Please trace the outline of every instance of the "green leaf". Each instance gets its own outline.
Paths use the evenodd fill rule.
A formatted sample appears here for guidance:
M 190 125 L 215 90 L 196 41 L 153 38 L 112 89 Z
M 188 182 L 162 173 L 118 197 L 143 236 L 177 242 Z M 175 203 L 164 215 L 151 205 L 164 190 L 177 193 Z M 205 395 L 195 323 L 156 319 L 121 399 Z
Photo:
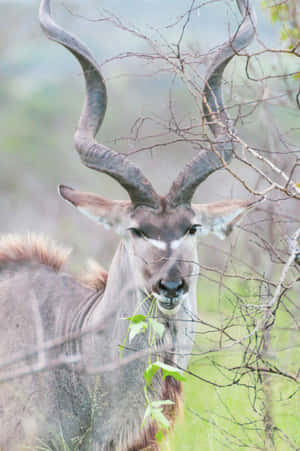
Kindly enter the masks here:
M 169 428 L 170 424 L 169 420 L 166 417 L 163 413 L 163 409 L 162 406 L 166 405 L 170 405 L 175 404 L 171 401 L 168 400 L 164 401 L 154 401 L 149 404 L 148 405 L 146 410 L 145 413 L 142 424 L 142 428 L 143 426 L 144 428 L 147 418 L 151 416 L 151 418 L 157 422 L 159 426 L 165 428 L 165 429 Z
M 158 400 L 160 401 L 155 401 L 151 402 L 151 405 L 154 407 L 160 407 L 166 405 L 174 405 L 175 403 L 173 401 L 169 400 Z
M 279 20 L 277 12 L 275 10 L 271 12 L 271 19 L 272 23 L 275 23 Z
M 136 323 L 131 323 L 129 327 L 130 328 L 129 337 L 129 342 L 131 342 L 134 338 L 137 335 L 144 332 L 147 329 L 148 325 L 145 321 L 141 321 Z
M 180 371 L 176 368 L 161 362 L 158 361 L 153 364 L 156 365 L 162 369 L 163 377 L 164 380 L 166 378 L 164 377 L 170 376 L 174 377 L 177 380 L 181 381 L 185 381 L 186 379 L 184 375 L 180 373 Z
M 268 6 L 267 2 L 265 0 L 261 2 L 261 7 L 264 9 L 266 9 Z
M 144 373 L 144 378 L 147 383 L 150 387 L 152 379 L 159 369 L 163 370 L 162 371 L 163 379 L 165 379 L 165 377 L 170 376 L 174 377 L 176 380 L 183 381 L 186 379 L 184 375 L 180 373 L 178 369 L 169 365 L 166 364 L 159 361 L 150 364 L 146 369 Z
M 152 363 L 146 369 L 144 373 L 144 378 L 147 385 L 150 386 L 152 381 L 152 379 L 159 369 L 156 365 Z
M 280 38 L 283 42 L 284 41 L 288 39 L 288 36 L 286 30 L 283 29 L 282 31 L 281 29 Z
M 159 429 L 155 436 L 158 443 L 161 443 L 164 438 L 164 435 L 162 429 Z
M 154 408 L 153 407 L 151 414 L 152 418 L 156 421 L 157 421 L 158 425 L 166 429 L 167 429 L 170 427 L 170 423 L 168 419 L 165 416 L 162 411 L 162 409 Z
M 156 334 L 157 334 L 161 339 L 163 335 L 165 330 L 165 326 L 156 320 L 152 318 L 149 318 L 149 322 L 151 325 Z
M 145 321 L 147 318 L 146 316 L 141 314 L 136 314 L 138 315 L 133 315 L 135 316 L 125 318 L 126 320 L 130 320 L 131 322 L 135 324 L 141 322 L 141 321 Z
M 142 425 L 140 426 L 144 427 L 147 419 L 150 415 L 151 417 L 151 410 L 152 412 L 151 405 L 150 403 L 147 407 L 147 409 L 146 409 L 142 423 Z

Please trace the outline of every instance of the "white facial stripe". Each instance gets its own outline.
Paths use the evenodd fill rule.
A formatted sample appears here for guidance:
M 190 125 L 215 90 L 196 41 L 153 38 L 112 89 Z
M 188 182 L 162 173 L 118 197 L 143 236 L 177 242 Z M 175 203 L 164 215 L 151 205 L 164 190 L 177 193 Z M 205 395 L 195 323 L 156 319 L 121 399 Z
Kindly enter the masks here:
M 159 249 L 164 250 L 168 249 L 167 248 L 167 243 L 163 241 L 159 240 L 158 240 L 147 238 L 147 241 L 152 245 Z
M 181 238 L 177 240 L 174 240 L 170 242 L 170 246 L 172 250 L 174 250 L 178 248 L 182 242 L 184 238 L 184 237 Z
M 184 235 L 183 237 L 177 240 L 173 240 L 169 242 L 147 238 L 147 241 L 151 244 L 159 249 L 164 250 L 166 250 L 168 246 L 169 245 L 172 250 L 174 250 L 178 248 L 181 244 L 185 237 Z

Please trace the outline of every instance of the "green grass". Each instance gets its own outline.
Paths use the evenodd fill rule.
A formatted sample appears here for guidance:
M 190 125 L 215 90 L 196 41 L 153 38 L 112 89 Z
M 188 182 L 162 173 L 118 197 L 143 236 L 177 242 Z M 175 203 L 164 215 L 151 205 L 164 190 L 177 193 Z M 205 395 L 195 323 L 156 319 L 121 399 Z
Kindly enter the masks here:
M 202 356 L 194 357 L 189 368 L 196 376 L 189 375 L 184 385 L 184 418 L 178 419 L 174 430 L 163 447 L 163 451 L 205 450 L 220 451 L 225 449 L 238 450 L 274 449 L 279 450 L 300 449 L 300 394 L 299 384 L 285 377 L 277 375 L 266 376 L 271 398 L 271 413 L 275 429 L 274 436 L 275 446 L 268 448 L 265 443 L 264 424 L 264 406 L 265 396 L 262 379 L 256 371 L 248 373 L 235 385 L 221 388 L 197 378 L 197 376 L 219 385 L 229 385 L 240 372 L 227 371 L 224 367 L 233 367 L 242 364 L 244 347 L 239 345 L 226 350 L 208 354 L 204 352 L 220 342 L 220 331 L 214 332 L 203 324 L 198 327 L 195 352 L 203 352 Z M 229 285 L 229 290 L 224 290 L 222 298 L 218 298 L 218 286 L 202 280 L 199 302 L 199 316 L 208 323 L 218 326 L 228 324 L 238 298 L 230 294 L 230 290 L 248 298 L 247 303 L 257 303 L 252 284 Z M 291 316 L 282 307 L 277 312 L 275 324 L 271 331 L 271 353 L 267 361 L 286 372 L 296 376 L 300 361 L 299 334 L 292 329 L 295 325 Z M 240 317 L 239 309 L 236 309 L 232 322 L 240 325 L 227 330 L 236 338 L 246 335 L 247 330 Z M 251 341 L 252 350 L 255 346 L 254 337 Z M 246 321 L 251 322 L 251 312 Z M 223 344 L 226 344 L 226 338 L 222 337 Z M 288 300 L 284 301 L 288 306 Z
M 208 384 L 190 376 L 184 385 L 185 401 L 184 418 L 177 421 L 175 429 L 169 440 L 169 447 L 172 451 L 193 450 L 210 450 L 217 451 L 227 449 L 235 450 L 239 449 L 246 450 L 264 449 L 263 412 L 263 404 L 259 399 L 255 402 L 254 390 L 250 390 L 246 387 L 235 386 L 221 389 Z M 271 381 L 273 396 L 273 405 L 272 412 L 275 425 L 279 428 L 299 447 L 300 441 L 300 411 L 299 394 L 288 399 L 295 390 L 295 384 L 281 379 L 277 376 L 272 376 Z M 205 365 L 201 367 L 199 363 L 196 368 L 193 364 L 192 369 L 198 374 L 210 380 L 216 380 L 221 384 L 222 378 L 213 365 Z M 278 450 L 293 449 L 276 434 L 275 435 Z M 262 394 L 261 388 L 257 387 L 259 398 Z

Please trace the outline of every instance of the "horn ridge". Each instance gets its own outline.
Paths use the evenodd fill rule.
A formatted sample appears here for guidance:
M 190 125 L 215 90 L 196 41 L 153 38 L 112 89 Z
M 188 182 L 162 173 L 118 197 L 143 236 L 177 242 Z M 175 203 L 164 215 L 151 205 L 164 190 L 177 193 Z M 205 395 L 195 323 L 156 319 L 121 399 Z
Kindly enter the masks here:
M 210 149 L 202 152 L 195 156 L 183 169 L 175 179 L 171 187 L 167 196 L 169 204 L 175 207 L 181 204 L 190 204 L 193 196 L 197 188 L 207 177 L 220 168 L 224 167 L 223 160 L 227 165 L 231 162 L 233 155 L 233 130 L 230 125 L 230 119 L 225 109 L 223 100 L 222 89 L 222 79 L 224 71 L 228 64 L 235 55 L 249 45 L 255 35 L 256 25 L 256 16 L 251 4 L 251 0 L 236 0 L 237 5 L 243 18 L 237 30 L 232 38 L 221 45 L 207 73 L 203 91 L 203 110 L 205 119 L 215 138 L 214 149 Z
M 40 23 L 43 30 L 48 38 L 62 45 L 73 54 L 80 64 L 82 68 L 85 80 L 86 88 L 86 95 L 78 126 L 74 136 L 75 147 L 79 154 L 83 164 L 89 168 L 107 174 L 119 182 L 128 193 L 131 200 L 134 205 L 146 205 L 154 208 L 158 208 L 159 202 L 159 197 L 150 182 L 143 174 L 141 170 L 128 160 L 126 155 L 114 151 L 96 141 L 95 137 L 103 121 L 106 109 L 107 99 L 106 86 L 99 67 L 88 49 L 79 39 L 56 24 L 51 15 L 50 0 L 42 0 L 40 5 L 39 16 Z

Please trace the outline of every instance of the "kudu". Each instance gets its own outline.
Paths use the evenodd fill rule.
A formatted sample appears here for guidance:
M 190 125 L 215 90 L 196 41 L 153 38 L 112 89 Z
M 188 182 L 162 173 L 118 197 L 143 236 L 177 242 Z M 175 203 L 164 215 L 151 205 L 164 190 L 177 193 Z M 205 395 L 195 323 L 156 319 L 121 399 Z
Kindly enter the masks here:
M 114 177 L 128 193 L 130 201 L 111 201 L 95 195 L 60 185 L 59 192 L 64 199 L 97 222 L 116 231 L 123 236 L 108 273 L 100 269 L 90 279 L 90 284 L 83 283 L 60 270 L 67 254 L 53 244 L 31 235 L 24 239 L 12 235 L 1 239 L 0 250 L 1 366 L 4 377 L 3 363 L 7 356 L 24 353 L 23 362 L 10 358 L 10 373 L 18 377 L 2 383 L 0 393 L 0 448 L 6 451 L 28 449 L 65 449 L 59 440 L 62 436 L 69 449 L 124 450 L 157 449 L 156 436 L 157 426 L 151 418 L 140 428 L 146 407 L 144 392 L 144 371 L 149 361 L 149 355 L 180 369 L 187 368 L 193 343 L 194 325 L 192 320 L 196 314 L 197 238 L 213 233 L 222 238 L 226 237 L 243 215 L 253 204 L 239 200 L 194 205 L 192 199 L 196 189 L 208 176 L 230 163 L 233 155 L 233 130 L 223 104 L 221 83 L 224 70 L 234 55 L 248 45 L 255 33 L 254 13 L 248 0 L 236 0 L 242 18 L 236 34 L 219 48 L 209 69 L 203 91 L 203 108 L 205 117 L 214 137 L 211 149 L 199 153 L 179 173 L 166 196 L 159 195 L 141 171 L 122 154 L 117 153 L 96 141 L 95 136 L 103 120 L 106 108 L 106 88 L 98 64 L 83 43 L 60 27 L 52 19 L 49 0 L 42 0 L 39 15 L 42 28 L 48 37 L 62 45 L 74 55 L 81 65 L 86 83 L 86 98 L 75 136 L 75 145 L 84 166 Z M 125 341 L 129 322 L 125 318 L 138 314 L 149 315 L 149 310 L 164 327 L 163 336 L 157 336 L 149 350 L 149 331 L 139 334 L 129 343 Z M 152 381 L 151 400 L 166 399 L 173 401 L 166 414 L 173 418 L 179 405 L 181 384 L 170 375 L 164 379 L 158 372 Z

